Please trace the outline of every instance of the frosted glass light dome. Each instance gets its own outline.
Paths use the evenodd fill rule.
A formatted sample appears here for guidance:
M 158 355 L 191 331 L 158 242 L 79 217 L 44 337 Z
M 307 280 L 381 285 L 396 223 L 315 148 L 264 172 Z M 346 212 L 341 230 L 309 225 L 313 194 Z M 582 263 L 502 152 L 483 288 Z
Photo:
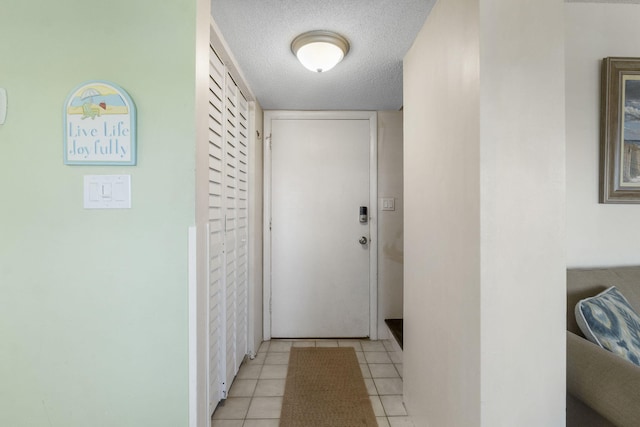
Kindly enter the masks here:
M 291 46 L 291 50 L 297 57 L 304 67 L 314 72 L 324 72 L 333 68 L 342 60 L 349 50 L 349 43 L 345 38 L 335 33 L 326 31 L 311 31 L 300 35 L 294 39 Z

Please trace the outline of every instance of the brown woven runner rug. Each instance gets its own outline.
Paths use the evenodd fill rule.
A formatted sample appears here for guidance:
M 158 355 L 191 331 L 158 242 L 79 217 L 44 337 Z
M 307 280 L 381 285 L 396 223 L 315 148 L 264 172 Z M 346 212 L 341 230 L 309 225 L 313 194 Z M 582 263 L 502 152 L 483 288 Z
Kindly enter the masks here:
M 354 349 L 334 347 L 324 348 L 301 348 L 293 347 L 291 350 L 280 422 L 280 427 L 377 427 L 377 423 Z

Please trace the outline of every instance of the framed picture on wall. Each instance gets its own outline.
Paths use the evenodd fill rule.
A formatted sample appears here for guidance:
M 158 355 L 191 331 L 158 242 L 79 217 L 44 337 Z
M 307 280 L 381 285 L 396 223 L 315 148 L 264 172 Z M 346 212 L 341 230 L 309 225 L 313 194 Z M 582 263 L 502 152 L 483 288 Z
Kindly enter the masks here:
M 600 186 L 599 199 L 600 203 L 640 203 L 640 58 L 609 57 L 603 59 L 601 81 L 601 130 L 600 153 Z

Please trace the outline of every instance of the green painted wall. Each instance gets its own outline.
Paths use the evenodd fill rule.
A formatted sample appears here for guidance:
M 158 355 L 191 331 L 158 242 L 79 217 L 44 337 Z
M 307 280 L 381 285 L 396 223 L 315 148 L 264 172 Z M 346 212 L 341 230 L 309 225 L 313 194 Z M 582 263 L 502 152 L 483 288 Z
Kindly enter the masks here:
M 31 426 L 134 426 L 138 427 L 183 426 L 188 425 L 187 232 L 195 217 L 195 116 L 195 0 L 101 0 L 29 1 L 11 0 L 3 3 L 0 15 L 0 87 L 7 88 L 9 103 L 6 124 L 0 126 L 0 425 L 8 427 Z M 62 106 L 67 95 L 77 84 L 94 79 L 111 80 L 128 91 L 138 108 L 138 165 L 133 167 L 91 167 L 62 165 Z M 128 174 L 132 175 L 132 210 L 85 210 L 81 206 L 84 174 Z

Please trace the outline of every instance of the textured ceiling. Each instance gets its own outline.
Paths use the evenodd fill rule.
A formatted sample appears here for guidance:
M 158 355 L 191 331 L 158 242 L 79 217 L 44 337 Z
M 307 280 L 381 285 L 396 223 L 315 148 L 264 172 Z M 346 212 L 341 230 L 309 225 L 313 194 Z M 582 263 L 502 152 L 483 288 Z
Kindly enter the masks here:
M 319 110 L 398 110 L 402 105 L 402 60 L 422 26 L 435 0 L 211 0 L 213 18 L 225 39 L 257 100 L 264 109 Z M 313 73 L 304 68 L 290 51 L 291 41 L 302 32 L 319 29 L 338 32 L 349 40 L 352 48 L 341 64 L 326 73 Z

